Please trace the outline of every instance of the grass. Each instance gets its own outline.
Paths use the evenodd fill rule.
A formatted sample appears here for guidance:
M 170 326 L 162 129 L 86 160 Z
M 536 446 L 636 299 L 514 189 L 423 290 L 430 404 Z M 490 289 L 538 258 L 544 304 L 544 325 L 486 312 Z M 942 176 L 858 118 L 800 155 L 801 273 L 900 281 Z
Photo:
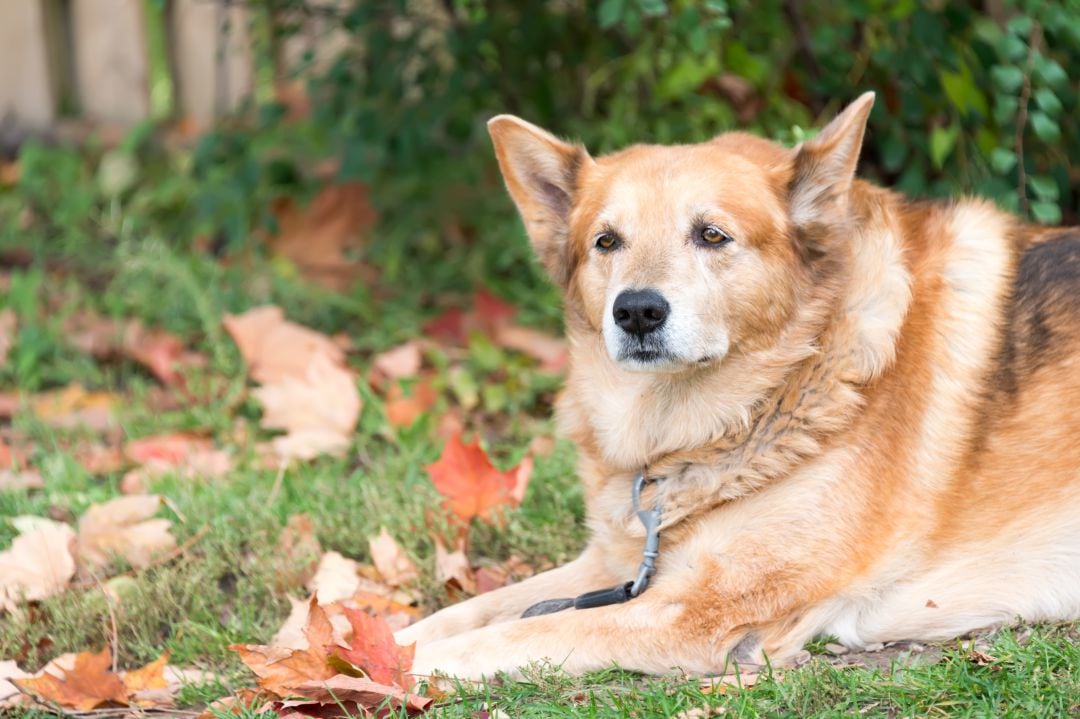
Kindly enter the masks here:
M 173 560 L 113 581 L 121 598 L 116 613 L 120 664 L 138 666 L 169 650 L 172 664 L 210 669 L 220 680 L 184 689 L 181 707 L 199 707 L 252 681 L 228 645 L 269 640 L 289 612 L 288 596 L 303 596 L 296 567 L 281 558 L 276 542 L 291 514 L 309 514 L 322 547 L 368 562 L 367 539 L 385 527 L 424 570 L 418 589 L 425 610 L 433 610 L 449 601 L 435 577 L 427 513 L 439 501 L 422 467 L 439 455 L 431 416 L 406 431 L 388 427 L 378 395 L 367 392 L 353 452 L 345 459 L 322 458 L 278 473 L 258 467 L 238 436 L 257 434 L 258 408 L 246 396 L 242 362 L 220 326 L 222 315 L 268 301 L 282 305 L 292 319 L 328 332 L 345 332 L 354 342 L 350 363 L 365 371 L 372 353 L 421 334 L 422 323 L 445 298 L 466 296 L 469 278 L 488 277 L 495 290 L 519 303 L 524 320 L 552 328 L 558 306 L 530 267 L 519 264 L 528 253 L 520 239 L 503 249 L 513 219 L 503 210 L 476 245 L 442 248 L 417 226 L 403 223 L 400 233 L 419 232 L 421 251 L 450 258 L 444 262 L 406 261 L 391 234 L 371 248 L 371 258 L 389 269 L 383 285 L 333 295 L 301 284 L 287 267 L 253 256 L 225 262 L 166 240 L 160 228 L 143 233 L 135 221 L 107 226 L 107 242 L 82 230 L 63 233 L 61 254 L 35 250 L 30 264 L 5 266 L 0 305 L 16 310 L 21 324 L 8 363 L 0 369 L 0 389 L 36 392 L 76 381 L 125 394 L 119 438 L 130 439 L 175 430 L 208 430 L 221 445 L 238 448 L 237 469 L 224 479 L 197 482 L 166 474 L 148 487 L 170 500 L 165 511 L 185 552 Z M 961 641 L 945 646 L 940 663 L 882 669 L 833 667 L 821 657 L 798 669 L 764 673 L 752 687 L 722 687 L 708 693 L 686 677 L 647 678 L 614 670 L 571 679 L 552 667 L 535 667 L 524 682 L 499 682 L 468 688 L 433 711 L 436 716 L 593 717 L 687 716 L 806 717 L 878 716 L 1061 717 L 1080 714 L 1080 644 L 1077 624 L 999 631 L 985 651 L 995 659 L 980 666 Z M 155 381 L 129 361 L 98 363 L 74 350 L 63 335 L 64 317 L 86 307 L 117 317 L 135 317 L 179 334 L 211 359 L 201 383 L 213 399 L 167 411 L 154 407 Z M 536 567 L 566 562 L 584 543 L 582 495 L 574 477 L 574 448 L 562 442 L 550 456 L 539 458 L 526 500 L 502 528 L 478 526 L 471 535 L 473 560 L 502 561 L 515 554 Z M 551 433 L 552 382 L 526 361 L 477 337 L 460 361 L 480 397 L 469 418 L 501 465 L 519 460 L 532 437 Z M 0 550 L 15 536 L 9 517 L 27 514 L 75 519 L 91 505 L 119 495 L 119 473 L 92 476 L 75 460 L 70 447 L 87 432 L 54 429 L 22 411 L 4 431 L 33 450 L 32 462 L 45 477 L 45 490 L 0 492 Z M 101 588 L 89 585 L 0 618 L 0 659 L 18 658 L 24 668 L 35 668 L 62 652 L 98 649 L 110 641 L 110 615 Z M 434 352 L 444 406 L 462 404 L 465 391 L 446 375 L 447 357 Z M 17 240 L 45 244 L 57 238 L 47 229 Z M 0 192 L 0 217 L 15 204 Z M 88 225 L 106 227 L 104 213 Z M 476 261 L 477 252 L 497 259 Z

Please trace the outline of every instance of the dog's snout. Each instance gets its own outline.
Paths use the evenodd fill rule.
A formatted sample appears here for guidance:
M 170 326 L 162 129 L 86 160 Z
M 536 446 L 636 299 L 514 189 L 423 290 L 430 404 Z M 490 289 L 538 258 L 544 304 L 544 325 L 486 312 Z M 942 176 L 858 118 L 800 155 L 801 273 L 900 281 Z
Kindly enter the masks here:
M 670 305 L 660 293 L 651 289 L 642 290 L 624 290 L 616 297 L 612 310 L 614 319 L 617 325 L 626 332 L 642 337 L 662 326 L 670 313 Z

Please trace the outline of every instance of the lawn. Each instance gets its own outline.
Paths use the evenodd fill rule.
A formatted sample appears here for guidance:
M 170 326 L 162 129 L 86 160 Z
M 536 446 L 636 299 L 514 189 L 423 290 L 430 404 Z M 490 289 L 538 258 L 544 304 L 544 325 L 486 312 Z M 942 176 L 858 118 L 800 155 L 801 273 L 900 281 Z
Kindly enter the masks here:
M 119 669 L 136 669 L 168 653 L 169 666 L 204 670 L 180 687 L 173 710 L 194 717 L 213 701 L 254 686 L 256 678 L 229 645 L 269 642 L 310 588 L 318 561 L 333 551 L 351 562 L 351 578 L 422 615 L 484 588 L 570 560 L 584 543 L 582 494 L 574 477 L 574 447 L 553 438 L 552 405 L 561 377 L 558 298 L 536 269 L 516 218 L 486 156 L 468 171 L 482 190 L 465 206 L 444 191 L 445 205 L 402 200 L 418 196 L 410 177 L 379 187 L 373 201 L 383 218 L 347 256 L 347 279 L 328 290 L 277 232 L 335 244 L 339 204 L 318 215 L 319 199 L 283 211 L 239 245 L 218 233 L 205 233 L 185 209 L 221 197 L 228 180 L 206 189 L 189 174 L 190 152 L 159 147 L 140 129 L 119 148 L 28 146 L 0 179 L 0 455 L 0 553 L 8 552 L 30 516 L 78 529 L 98 506 L 134 492 L 162 497 L 151 513 L 168 525 L 175 543 L 144 559 L 107 544 L 99 561 L 84 560 L 60 590 L 31 603 L 15 601 L 0 617 L 0 657 L 32 673 L 62 653 L 111 651 Z M 679 675 L 652 679 L 613 670 L 573 679 L 550 667 L 533 667 L 526 682 L 496 682 L 438 698 L 429 712 L 437 716 L 974 716 L 1059 717 L 1080 713 L 1080 626 L 1009 628 L 933 647 L 886 647 L 876 654 L 833 656 L 826 636 L 807 647 L 812 658 L 798 668 L 755 671 L 709 685 Z M 347 385 L 342 393 L 319 385 L 315 408 L 337 407 L 355 393 L 356 415 L 346 417 L 330 453 L 288 460 L 274 451 L 268 372 L 309 340 L 327 348 Z M 523 463 L 534 462 L 524 496 L 464 523 L 448 510 L 428 468 L 459 432 L 479 440 L 504 479 Z M 237 344 L 229 317 L 269 304 L 308 332 L 258 353 Z M 393 579 L 375 568 L 370 541 L 386 530 L 411 577 Z M 467 561 L 454 577 L 437 563 L 437 540 L 456 550 L 468 526 Z M 291 396 L 285 405 L 286 426 L 310 398 Z M 23 704 L 6 715 L 45 716 L 44 706 Z

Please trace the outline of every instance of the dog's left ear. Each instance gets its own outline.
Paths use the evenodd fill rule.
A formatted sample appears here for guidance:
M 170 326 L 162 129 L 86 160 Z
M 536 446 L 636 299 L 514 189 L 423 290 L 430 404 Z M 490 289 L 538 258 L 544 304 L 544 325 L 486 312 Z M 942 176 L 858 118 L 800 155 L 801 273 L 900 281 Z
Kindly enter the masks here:
M 867 92 L 854 101 L 816 136 L 796 148 L 792 178 L 789 190 L 790 214 L 796 226 L 803 229 L 822 224 L 830 225 L 840 221 L 846 216 L 848 192 L 852 184 L 868 118 L 875 100 L 875 93 Z
M 569 215 L 573 205 L 578 174 L 584 164 L 593 162 L 583 147 L 564 142 L 541 128 L 511 115 L 499 115 L 487 123 L 502 173 L 508 189 L 518 208 L 535 251 L 551 277 L 561 288 L 569 282 Z

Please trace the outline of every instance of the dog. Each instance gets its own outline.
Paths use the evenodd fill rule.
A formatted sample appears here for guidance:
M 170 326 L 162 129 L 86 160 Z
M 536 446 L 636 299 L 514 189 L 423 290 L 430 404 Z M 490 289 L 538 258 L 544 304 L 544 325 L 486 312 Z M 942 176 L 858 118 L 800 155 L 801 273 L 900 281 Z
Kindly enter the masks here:
M 547 659 L 573 674 L 614 667 L 646 673 L 717 673 L 733 661 L 787 663 L 816 635 L 832 635 L 851 649 L 893 640 L 942 640 L 996 623 L 1080 618 L 1080 230 L 1032 227 L 983 200 L 915 201 L 854 177 L 874 94 L 867 92 L 812 138 L 791 149 L 745 133 L 726 133 L 706 143 L 675 146 L 637 145 L 599 159 L 527 122 L 504 114 L 488 122 L 498 162 L 539 260 L 563 293 L 571 361 L 557 411 L 559 430 L 577 444 L 591 537 L 581 556 L 568 564 L 440 611 L 397 634 L 399 643 L 417 643 L 413 671 L 476 680 Z

